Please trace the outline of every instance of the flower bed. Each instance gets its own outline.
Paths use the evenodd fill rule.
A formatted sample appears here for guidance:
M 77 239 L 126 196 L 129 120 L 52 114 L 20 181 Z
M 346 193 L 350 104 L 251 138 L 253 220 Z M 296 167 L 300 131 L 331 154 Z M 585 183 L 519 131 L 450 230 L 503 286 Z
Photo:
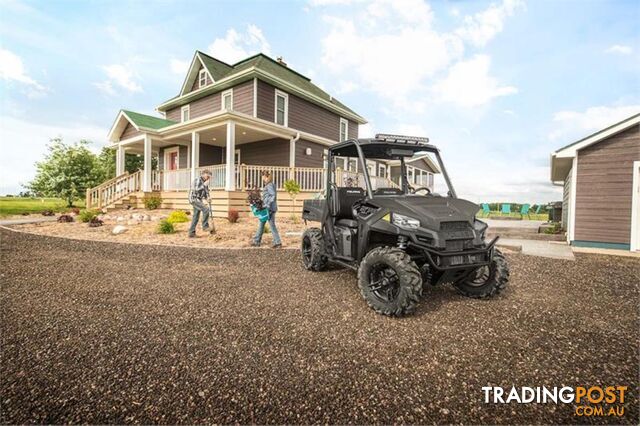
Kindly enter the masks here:
M 128 211 L 118 211 L 98 216 L 103 222 L 103 226 L 91 227 L 77 220 L 69 223 L 50 222 L 34 224 L 15 225 L 14 228 L 38 234 L 61 237 L 102 241 L 145 244 L 170 244 L 201 247 L 220 247 L 237 248 L 250 247 L 250 243 L 258 225 L 258 220 L 252 217 L 241 218 L 235 223 L 231 223 L 225 218 L 218 218 L 214 219 L 216 234 L 210 235 L 203 232 L 199 223 L 196 238 L 188 238 L 188 229 L 191 222 L 174 223 L 175 233 L 167 234 L 161 234 L 157 232 L 159 222 L 170 215 L 171 210 L 154 210 L 150 211 L 137 209 Z M 289 218 L 277 216 L 277 224 L 284 247 L 298 247 L 301 234 L 305 228 L 304 223 L 300 220 L 297 224 Z M 262 243 L 264 247 L 270 247 L 272 240 L 271 233 L 265 233 Z M 114 236 L 112 232 L 116 226 L 123 226 L 127 228 L 125 232 Z

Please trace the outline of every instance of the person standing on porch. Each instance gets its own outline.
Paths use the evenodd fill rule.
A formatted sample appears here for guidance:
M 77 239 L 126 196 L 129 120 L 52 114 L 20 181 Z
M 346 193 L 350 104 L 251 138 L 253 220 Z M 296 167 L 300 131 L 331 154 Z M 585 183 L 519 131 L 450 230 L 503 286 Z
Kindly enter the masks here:
M 281 248 L 282 246 L 281 241 L 275 221 L 275 215 L 277 211 L 277 191 L 270 172 L 264 171 L 262 174 L 262 179 L 263 183 L 262 194 L 263 207 L 269 211 L 269 217 L 268 221 L 271 232 L 273 236 L 273 243 L 272 248 Z M 251 245 L 255 247 L 260 246 L 262 237 L 264 232 L 265 222 L 259 221 L 259 227 Z
M 188 236 L 193 239 L 196 235 L 196 229 L 201 213 L 202 215 L 202 227 L 203 231 L 208 232 L 215 233 L 215 227 L 210 227 L 209 222 L 209 217 L 211 213 L 210 208 L 210 201 L 209 205 L 205 204 L 206 200 L 208 202 L 210 198 L 208 182 L 211 177 L 211 172 L 208 170 L 203 170 L 200 176 L 193 181 L 189 194 L 189 201 L 193 208 L 193 214 Z

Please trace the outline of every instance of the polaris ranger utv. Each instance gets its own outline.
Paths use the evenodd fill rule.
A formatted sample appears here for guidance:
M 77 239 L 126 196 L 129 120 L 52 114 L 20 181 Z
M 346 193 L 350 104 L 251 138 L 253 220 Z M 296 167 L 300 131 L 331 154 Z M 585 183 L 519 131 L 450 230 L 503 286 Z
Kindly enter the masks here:
M 471 202 L 457 198 L 438 149 L 425 138 L 378 134 L 374 139 L 351 139 L 337 144 L 328 149 L 325 199 L 303 201 L 303 220 L 320 222 L 320 228 L 307 228 L 302 237 L 302 260 L 306 269 L 316 271 L 324 270 L 330 261 L 357 271 L 359 290 L 369 306 L 382 315 L 400 316 L 412 313 L 422 294 L 423 286 L 451 282 L 463 295 L 474 298 L 486 298 L 496 295 L 506 287 L 509 277 L 509 268 L 503 255 L 495 246 L 498 236 L 489 242 L 485 240 L 487 225 L 474 217 L 479 207 Z M 427 187 L 414 188 L 408 183 L 406 161 L 420 152 L 433 153 L 448 187 L 448 195 L 442 196 L 434 193 Z M 401 173 L 399 186 L 373 188 L 366 164 L 366 160 L 399 160 Z M 336 183 L 335 161 L 337 157 L 357 158 L 364 184 L 360 188 L 351 178 Z

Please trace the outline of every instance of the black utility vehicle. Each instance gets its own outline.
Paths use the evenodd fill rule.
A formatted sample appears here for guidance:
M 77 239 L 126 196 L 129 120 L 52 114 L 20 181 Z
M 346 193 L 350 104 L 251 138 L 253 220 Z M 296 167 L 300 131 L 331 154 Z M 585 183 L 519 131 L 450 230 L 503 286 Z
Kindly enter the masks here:
M 363 297 L 376 312 L 387 315 L 401 316 L 412 312 L 422 293 L 423 286 L 450 282 L 464 295 L 475 298 L 484 298 L 496 295 L 506 287 L 509 277 L 509 269 L 503 254 L 494 247 L 498 237 L 489 242 L 485 241 L 486 224 L 474 217 L 479 207 L 474 203 L 457 198 L 437 148 L 429 143 L 427 138 L 377 134 L 373 139 L 351 139 L 332 146 L 328 151 L 326 199 L 304 201 L 303 214 L 304 220 L 320 222 L 320 228 L 310 228 L 305 231 L 302 241 L 302 258 L 305 268 L 315 271 L 322 271 L 330 261 L 358 271 L 358 285 Z M 449 190 L 446 196 L 436 194 L 426 187 L 413 188 L 409 185 L 405 160 L 419 153 L 434 154 Z M 401 173 L 399 186 L 373 188 L 366 164 L 366 160 L 399 160 Z M 335 157 L 358 158 L 364 190 L 348 178 L 346 182 L 336 182 Z

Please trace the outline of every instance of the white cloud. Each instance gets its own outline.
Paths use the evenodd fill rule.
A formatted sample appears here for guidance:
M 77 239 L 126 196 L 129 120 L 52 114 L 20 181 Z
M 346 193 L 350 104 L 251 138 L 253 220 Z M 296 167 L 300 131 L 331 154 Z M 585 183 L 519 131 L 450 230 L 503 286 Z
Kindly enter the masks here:
M 517 9 L 524 7 L 524 3 L 520 0 L 504 0 L 499 4 L 491 4 L 487 9 L 472 16 L 465 16 L 463 26 L 455 32 L 465 40 L 478 47 L 483 47 L 499 33 L 503 30 L 505 20 L 514 14 Z
M 188 60 L 184 61 L 173 58 L 170 61 L 170 68 L 173 73 L 182 75 L 186 74 L 188 70 L 191 63 L 192 62 Z
M 496 97 L 511 95 L 518 92 L 517 88 L 510 86 L 500 86 L 496 80 L 489 75 L 490 59 L 487 55 L 476 55 L 468 60 L 458 62 L 450 68 L 449 73 L 446 78 L 438 82 L 434 86 L 434 91 L 443 101 L 450 102 L 463 107 L 475 107 L 485 104 Z
M 213 56 L 228 63 L 235 63 L 253 54 L 260 53 L 270 54 L 270 45 L 263 34 L 261 29 L 250 23 L 243 34 L 233 28 L 229 29 L 224 38 L 216 38 L 208 48 L 208 52 Z
M 635 114 L 640 113 L 640 105 L 627 105 L 625 106 L 601 106 L 591 107 L 582 112 L 574 111 L 560 111 L 555 113 L 553 117 L 553 125 L 554 129 L 549 133 L 549 139 L 553 141 L 564 139 L 574 139 L 586 136 L 590 133 L 603 129 Z
M 107 75 L 108 79 L 102 82 L 93 83 L 93 85 L 101 91 L 109 95 L 115 95 L 116 93 L 114 86 L 115 85 L 130 92 L 142 92 L 143 90 L 140 84 L 135 81 L 135 75 L 130 66 L 119 64 L 110 64 L 112 65 L 103 66 L 102 68 Z
M 340 14 L 326 14 L 323 18 L 327 28 L 327 33 L 322 40 L 322 62 L 335 77 L 337 82 L 332 89 L 338 92 L 342 89 L 344 80 L 357 82 L 357 89 L 369 90 L 390 101 L 391 109 L 397 111 L 402 108 L 424 111 L 428 103 L 434 102 L 428 97 L 433 91 L 433 79 L 441 79 L 447 73 L 456 75 L 475 66 L 477 72 L 471 73 L 476 81 L 482 83 L 481 89 L 474 89 L 471 101 L 461 103 L 475 105 L 484 103 L 497 96 L 515 93 L 515 88 L 501 85 L 483 70 L 482 66 L 488 69 L 488 56 L 485 63 L 475 58 L 463 63 L 465 42 L 485 44 L 502 30 L 506 18 L 514 13 L 521 5 L 520 0 L 505 0 L 499 5 L 493 4 L 486 10 L 466 19 L 463 27 L 449 32 L 438 31 L 433 27 L 434 15 L 429 5 L 423 0 L 407 0 L 401 1 L 377 0 L 358 8 L 354 13 L 350 7 Z
M 89 147 L 95 152 L 107 143 L 107 135 L 108 129 L 90 125 L 75 124 L 65 125 L 46 125 L 36 123 L 32 120 L 23 120 L 6 116 L 0 116 L 0 123 L 0 168 L 0 194 L 16 193 L 22 190 L 21 184 L 25 184 L 34 178 L 35 170 L 34 162 L 42 160 L 47 151 L 46 145 L 51 138 L 61 137 L 67 142 L 74 142 L 85 139 L 95 142 Z
M 344 94 L 352 92 L 358 88 L 358 86 L 355 82 L 346 80 L 341 80 L 338 84 L 338 86 L 336 92 L 338 94 Z
M 15 81 L 26 85 L 29 89 L 28 93 L 30 97 L 33 97 L 44 94 L 47 90 L 44 86 L 35 80 L 26 73 L 23 63 L 20 57 L 8 50 L 0 48 L 0 78 L 7 81 Z
M 632 47 L 625 45 L 616 44 L 611 46 L 604 52 L 608 53 L 624 55 L 630 55 L 633 51 Z

